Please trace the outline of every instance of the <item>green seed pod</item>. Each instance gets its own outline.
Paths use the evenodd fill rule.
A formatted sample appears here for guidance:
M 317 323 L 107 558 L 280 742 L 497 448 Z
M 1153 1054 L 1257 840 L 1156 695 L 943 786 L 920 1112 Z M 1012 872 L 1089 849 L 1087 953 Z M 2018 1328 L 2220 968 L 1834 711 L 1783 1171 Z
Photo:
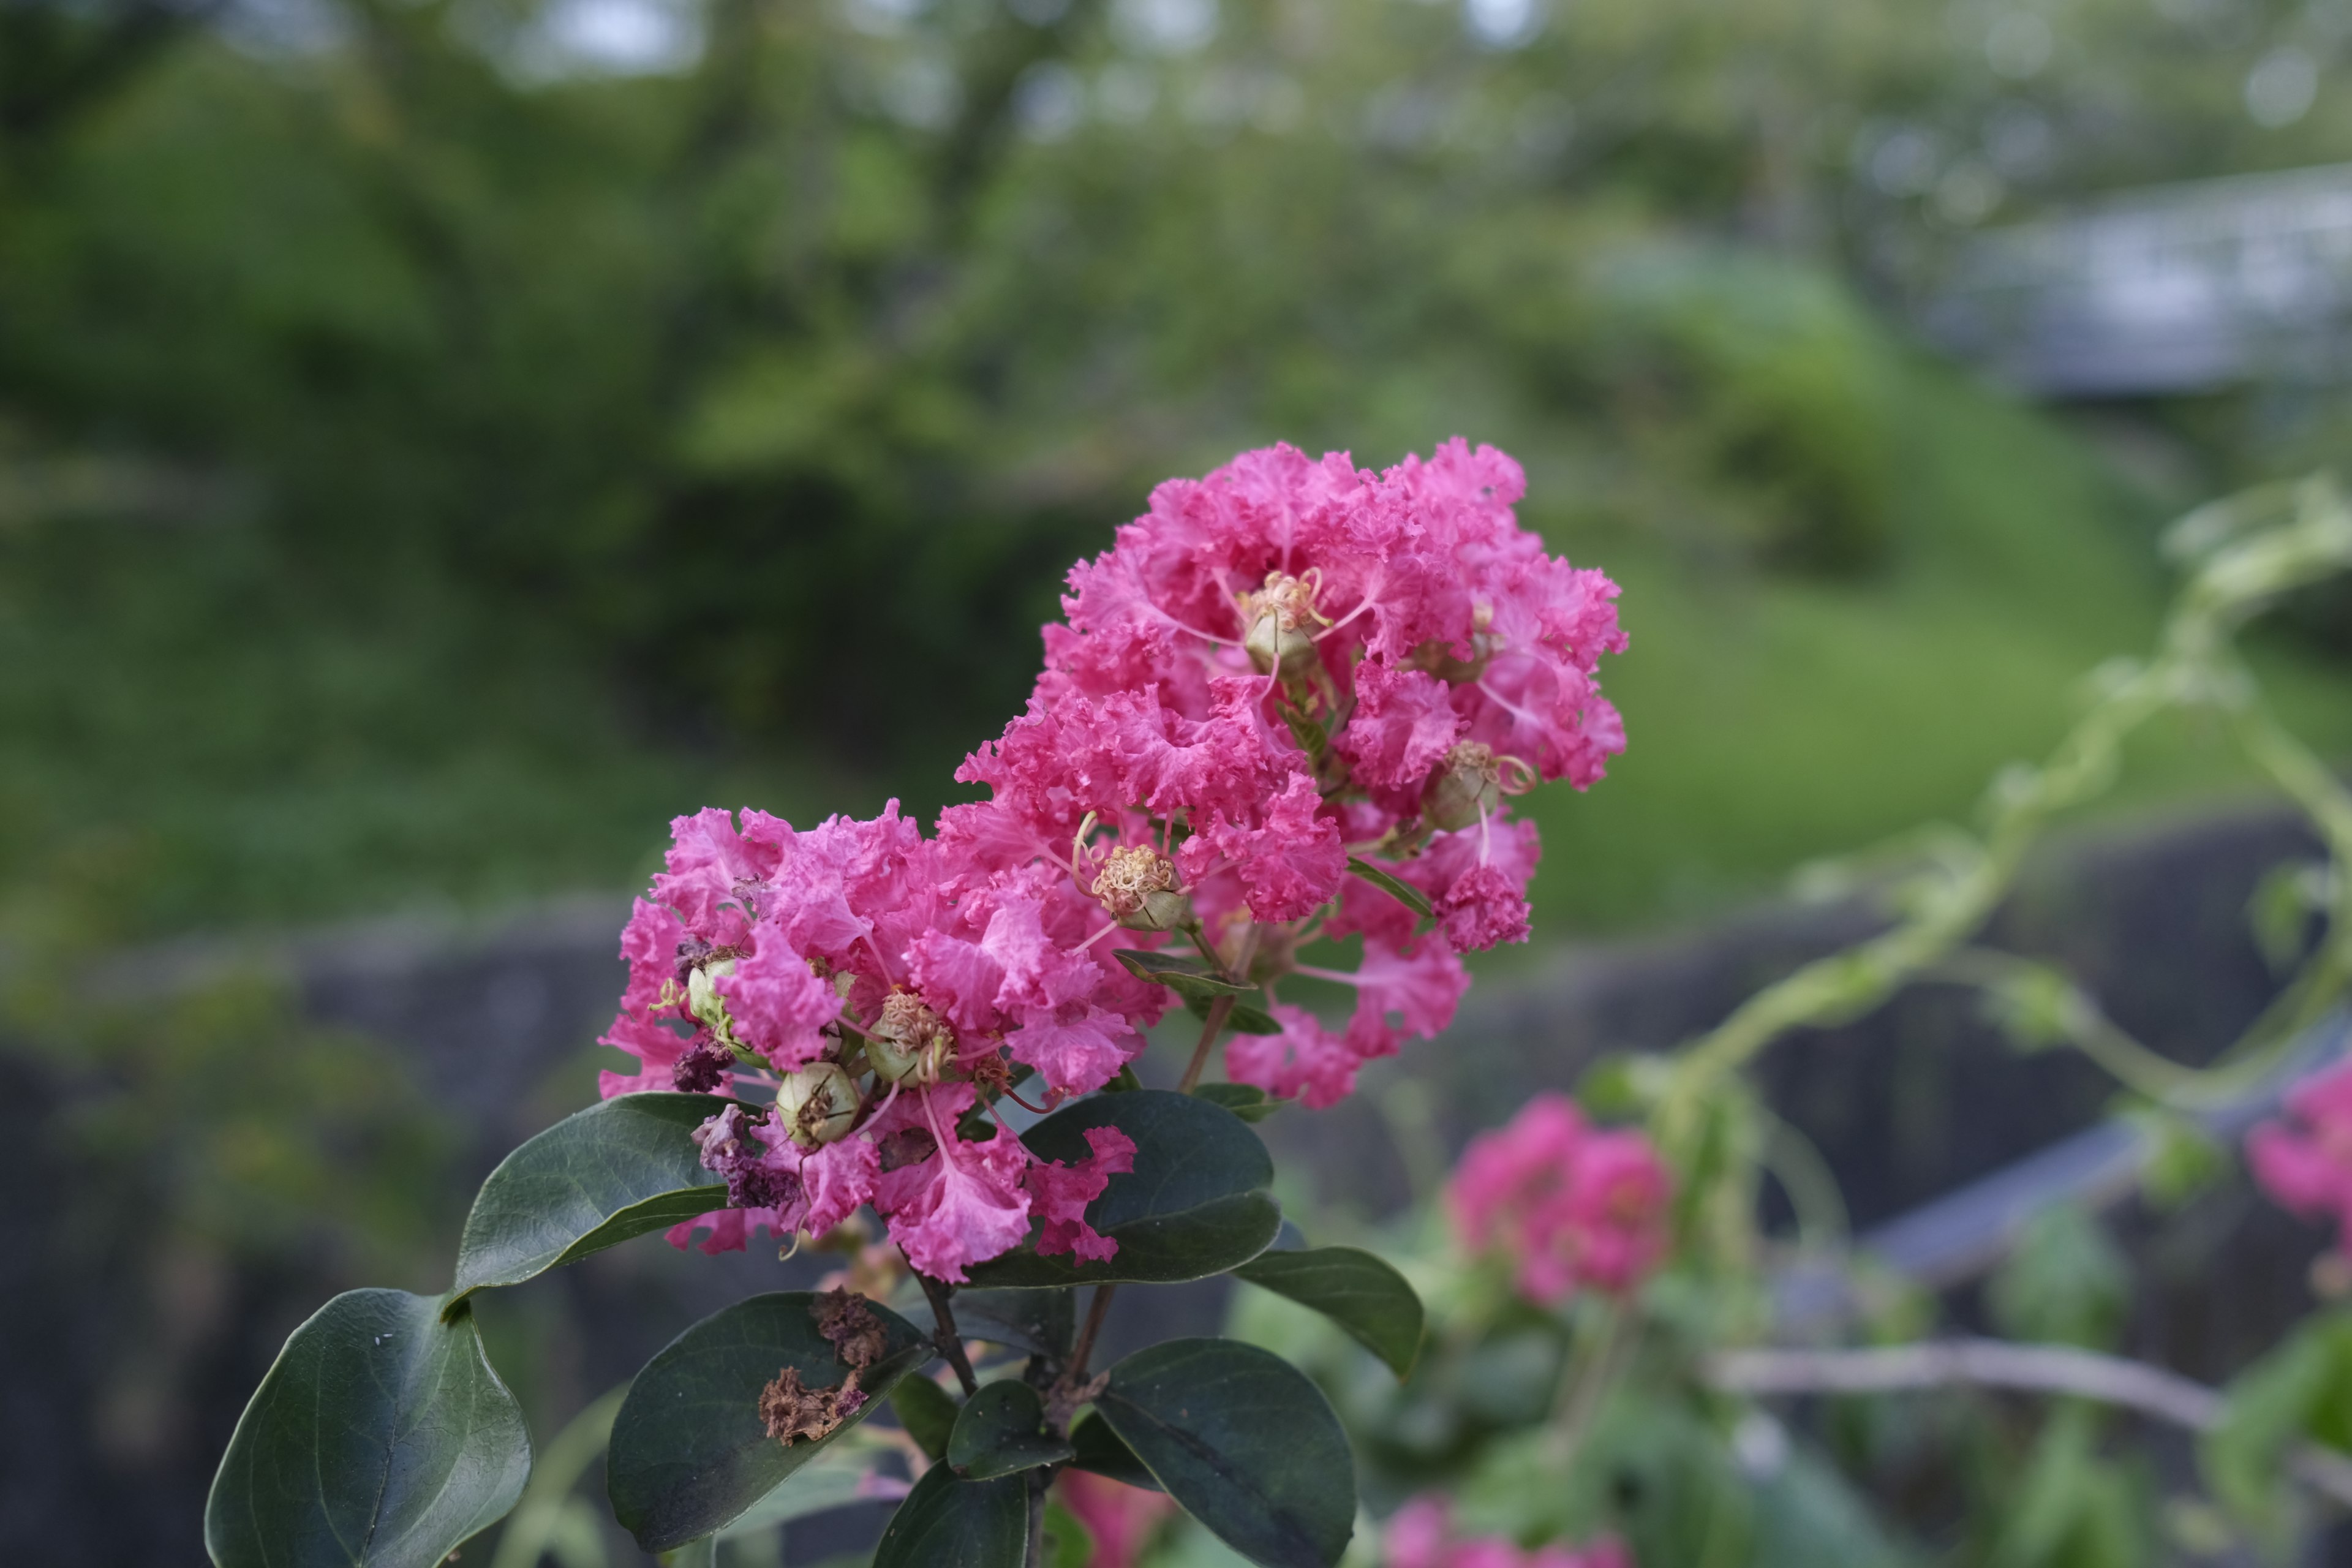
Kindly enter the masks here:
M 853 1082 L 837 1064 L 822 1062 L 786 1075 L 777 1093 L 776 1111 L 793 1140 L 805 1149 L 813 1149 L 845 1137 L 854 1125 L 862 1103 Z
M 1473 826 L 1497 810 L 1501 800 L 1500 773 L 1490 749 L 1477 742 L 1462 742 L 1451 750 L 1443 767 L 1432 774 L 1423 791 L 1423 812 L 1424 820 L 1439 831 L 1454 831 Z
M 937 1083 L 955 1058 L 955 1038 L 946 1021 L 909 992 L 894 992 L 885 1000 L 879 1018 L 867 1032 L 866 1056 L 877 1076 L 889 1083 L 910 1079 L 917 1083 Z

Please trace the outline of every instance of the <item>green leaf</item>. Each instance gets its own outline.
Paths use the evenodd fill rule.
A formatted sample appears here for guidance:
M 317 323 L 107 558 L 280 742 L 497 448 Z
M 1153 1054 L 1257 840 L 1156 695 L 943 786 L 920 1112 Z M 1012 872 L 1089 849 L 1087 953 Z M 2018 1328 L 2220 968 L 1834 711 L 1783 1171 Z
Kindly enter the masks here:
M 954 1293 L 951 1310 L 960 1336 L 968 1340 L 980 1340 L 1038 1354 L 1059 1356 L 1067 1355 L 1075 1340 L 1076 1322 L 1075 1290 L 989 1289 L 961 1289 Z M 927 1300 L 919 1304 L 912 1320 L 928 1326 L 932 1321 Z
M 854 1452 L 842 1446 L 830 1447 L 785 1479 L 720 1532 L 701 1539 L 713 1542 L 727 1541 L 761 1532 L 794 1520 L 889 1495 L 876 1489 L 882 1479 L 876 1468 L 877 1456 L 874 1451 Z M 899 1391 L 925 1384 L 921 1378 L 907 1378 L 898 1384 Z
M 938 1460 L 945 1457 L 949 1439 L 957 1419 L 959 1407 L 953 1397 L 927 1377 L 909 1376 L 898 1381 L 888 1398 L 903 1428 L 930 1459 Z
M 2308 1319 L 2267 1354 L 2239 1373 L 2227 1387 L 2223 1419 L 2200 1443 L 2200 1467 L 2213 1496 L 2258 1533 L 2280 1544 L 2291 1510 L 2283 1505 L 2287 1453 L 2297 1442 L 2315 1441 L 2341 1450 L 2352 1450 L 2352 1315 L 2338 1311 Z
M 641 1093 L 616 1097 L 575 1113 L 522 1144 L 502 1161 L 483 1184 L 467 1220 L 459 1247 L 454 1294 L 459 1297 L 480 1288 L 517 1284 L 551 1268 L 725 1205 L 724 1183 L 699 1163 L 699 1152 L 688 1134 L 726 1103 L 707 1094 Z
M 1228 1011 L 1226 1026 L 1234 1032 L 1261 1036 L 1279 1035 L 1284 1027 L 1267 1013 L 1255 1006 L 1237 1003 Z
M 1092 1568 L 1096 1561 L 1096 1543 L 1090 1530 L 1069 1510 L 1049 1497 L 1044 1516 L 1045 1551 L 1041 1568 Z
M 965 1404 L 955 1423 L 946 1456 L 950 1467 L 971 1480 L 982 1480 L 1013 1474 L 1072 1458 L 1075 1452 L 1066 1439 L 1050 1436 L 1044 1431 L 1045 1413 L 1042 1398 L 1034 1388 L 1018 1379 L 1006 1379 L 984 1385 Z
M 1433 907 L 1421 890 L 1387 871 L 1362 859 L 1350 857 L 1346 864 L 1349 871 L 1391 895 L 1413 911 L 1418 916 L 1425 919 L 1433 916 Z
M 1278 701 L 1277 706 L 1292 733 L 1317 769 L 1321 769 L 1328 751 L 1329 736 L 1321 723 L 1310 718 L 1289 701 Z
M 1273 1353 L 1235 1341 L 1184 1338 L 1153 1347 L 1116 1363 L 1095 1407 L 1176 1501 L 1230 1547 L 1265 1568 L 1333 1568 L 1349 1544 L 1356 1511 L 1356 1482 L 1346 1438 L 1328 1402 L 1310 1380 Z
M 1226 1011 L 1225 1026 L 1236 1033 L 1271 1035 L 1282 1033 L 1282 1026 L 1263 1010 L 1252 1005 L 1236 1002 Z M 1187 998 L 1186 1008 L 1194 1016 L 1206 1020 L 1211 1008 L 1205 999 Z
M 922 1476 L 888 1523 L 874 1555 L 873 1568 L 1022 1568 L 1027 1547 L 1027 1478 L 1016 1474 L 988 1480 L 961 1480 L 946 1466 L 934 1466 Z
M 607 1489 L 616 1518 L 648 1552 L 667 1550 L 728 1526 L 878 1405 L 906 1373 L 930 1357 L 930 1342 L 913 1325 L 877 1304 L 866 1303 L 886 1331 L 885 1354 L 859 1377 L 866 1402 L 824 1439 L 798 1439 L 789 1447 L 767 1436 L 758 1407 L 762 1389 L 789 1366 L 810 1390 L 840 1386 L 848 1372 L 815 1326 L 816 1294 L 792 1291 L 751 1297 L 695 1324 L 657 1354 L 637 1376 L 616 1417 L 607 1458 Z
M 1137 978 L 1166 986 L 1191 1004 L 1205 1005 L 1218 996 L 1244 994 L 1250 987 L 1216 977 L 1200 966 L 1164 954 L 1129 949 L 1114 949 L 1116 957 Z
M 1165 1491 L 1160 1481 L 1098 1414 L 1090 1412 L 1074 1425 L 1071 1439 L 1075 1454 L 1073 1463 L 1076 1468 L 1134 1486 L 1155 1491 Z
M 1079 1100 L 1043 1119 L 1024 1139 L 1030 1150 L 1042 1160 L 1075 1162 L 1091 1157 L 1086 1130 L 1113 1125 L 1136 1142 L 1133 1172 L 1109 1176 L 1105 1191 L 1087 1210 L 1088 1224 L 1119 1247 L 1108 1261 L 1081 1264 L 1066 1254 L 1043 1258 L 1033 1243 L 968 1269 L 973 1286 L 1025 1289 L 1111 1282 L 1179 1282 L 1222 1273 L 1264 1250 L 1279 1229 L 1280 1209 L 1265 1190 L 1273 1179 L 1272 1160 L 1254 1132 L 1231 1113 L 1200 1098 L 1171 1091 L 1149 1089 Z
M 469 1311 L 460 1306 L 443 1322 L 446 1300 L 386 1289 L 362 1289 L 338 1295 L 294 1331 L 257 1389 L 235 1430 L 206 1500 L 205 1546 L 217 1568 L 427 1568 L 513 1508 L 526 1483 L 532 1454 L 520 1406 L 488 1363 Z
M 1221 1106 L 1246 1122 L 1260 1122 L 1294 1100 L 1275 1098 L 1257 1086 L 1232 1083 L 1205 1083 L 1196 1086 L 1191 1092 L 1195 1096 Z
M 1346 1246 L 1303 1250 L 1268 1251 L 1233 1270 L 1235 1277 L 1284 1296 L 1326 1316 L 1381 1359 L 1401 1380 L 1409 1374 L 1418 1354 L 1423 1332 L 1424 1309 L 1410 1285 L 1391 1265 L 1370 1252 Z

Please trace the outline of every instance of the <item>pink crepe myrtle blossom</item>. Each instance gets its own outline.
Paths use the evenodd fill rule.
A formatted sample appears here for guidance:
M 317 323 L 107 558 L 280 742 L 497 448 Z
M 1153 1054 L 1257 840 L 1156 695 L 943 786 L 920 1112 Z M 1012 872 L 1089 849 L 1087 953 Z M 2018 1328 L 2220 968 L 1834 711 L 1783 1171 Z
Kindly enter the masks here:
M 1076 887 L 1097 889 L 1103 865 L 1172 867 L 1162 904 L 1188 904 L 1198 939 L 1267 987 L 1265 1010 L 1283 1031 L 1232 1042 L 1227 1068 L 1237 1079 L 1326 1105 L 1350 1091 L 1360 1066 L 1442 1026 L 1451 1000 L 1402 1009 L 1375 984 L 1344 1032 L 1334 1032 L 1272 994 L 1306 936 L 1365 934 L 1368 964 L 1415 950 L 1416 911 L 1346 877 L 1349 858 L 1370 861 L 1418 890 L 1433 907 L 1440 935 L 1427 968 L 1458 996 L 1458 953 L 1528 938 L 1528 887 L 1539 854 L 1534 826 L 1511 819 L 1506 797 L 1549 778 L 1589 787 L 1624 744 L 1621 721 L 1597 686 L 1599 659 L 1625 647 L 1607 577 L 1551 557 L 1514 516 L 1524 475 L 1503 453 L 1458 441 L 1381 473 L 1281 446 L 1244 454 L 1201 480 L 1169 480 L 1108 552 L 1071 571 L 1063 622 L 1045 627 L 1046 664 L 1023 715 L 965 762 L 957 777 L 991 787 L 992 799 L 951 830 L 992 856 L 1064 860 Z M 1113 919 L 1132 921 L 1132 895 L 1102 897 Z
M 2283 1206 L 2301 1215 L 2332 1218 L 2338 1226 L 2337 1256 L 2352 1258 L 2352 1061 L 2300 1082 L 2285 1097 L 2286 1120 L 2263 1122 L 2248 1134 L 2246 1150 L 2249 1165 L 2258 1183 Z
M 1117 1251 L 1083 1215 L 1136 1151 L 1113 1131 L 1074 1165 L 1040 1164 L 992 1113 L 1019 1074 L 1044 1108 L 1103 1089 L 1135 1058 L 1171 993 L 1122 965 L 1119 952 L 1181 943 L 1247 998 L 1255 1026 L 1227 1042 L 1230 1077 L 1320 1107 L 1351 1093 L 1362 1065 L 1445 1028 L 1468 982 L 1459 954 L 1526 939 L 1538 837 L 1506 798 L 1547 779 L 1589 787 L 1624 744 L 1621 722 L 1596 683 L 1600 658 L 1624 647 L 1608 578 L 1551 556 L 1513 513 L 1525 479 L 1510 458 L 1458 440 L 1381 473 L 1283 447 L 1245 453 L 1202 479 L 1164 483 L 1107 552 L 1071 570 L 1063 622 L 1044 627 L 1045 666 L 1023 712 L 957 771 L 989 798 L 947 808 L 928 835 L 892 803 L 872 820 L 835 816 L 805 829 L 759 811 L 706 810 L 676 819 L 665 864 L 621 936 L 629 977 L 606 1043 L 637 1063 L 602 1077 L 605 1095 L 669 1089 L 728 1097 L 698 1136 L 706 1165 L 724 1177 L 730 1205 L 672 1232 L 714 1250 L 835 1226 L 870 1204 L 911 1266 L 942 1281 L 1022 1242 L 1090 1262 Z M 1601 1170 L 1612 1135 L 1593 1135 L 1586 1191 L 1544 1235 L 1552 1252 L 1573 1240 L 1575 1279 L 1612 1289 L 1647 1267 L 1643 1167 Z M 1276 990 L 1301 972 L 1355 989 L 1355 1012 L 1335 1030 Z M 1301 949 L 1358 936 L 1362 949 L 1352 969 L 1302 963 Z
M 1664 1256 L 1671 1177 L 1646 1137 L 1636 1131 L 1593 1129 L 1569 1098 L 1553 1092 L 1535 1098 L 1505 1127 L 1474 1138 L 1449 1182 L 1447 1197 L 1466 1245 L 1474 1250 L 1498 1253 L 1513 1265 L 1518 1290 L 1537 1305 L 1553 1307 L 1583 1288 L 1621 1295 L 1635 1288 Z
M 758 1234 L 824 1233 L 871 1203 L 912 1265 L 937 1279 L 961 1282 L 968 1266 L 1017 1246 L 1043 1217 L 1050 1247 L 1099 1259 L 1117 1247 L 1084 1225 L 1084 1207 L 1115 1172 L 1131 1168 L 1132 1146 L 1106 1145 L 1073 1167 L 1038 1167 L 1025 1147 L 1000 1126 L 971 1131 L 981 1084 L 1006 1086 L 1015 1063 L 1035 1068 L 1042 1093 L 1055 1099 L 1099 1089 L 1141 1048 L 1140 1031 L 1169 1002 L 1108 960 L 1109 947 L 1154 939 L 1126 931 L 1106 943 L 1100 909 L 1055 866 L 1009 856 L 980 865 L 970 846 L 928 838 L 893 805 L 871 822 L 836 817 L 805 832 L 761 813 L 706 811 L 677 820 L 667 863 L 622 934 L 629 977 L 619 1015 L 603 1040 L 637 1058 L 639 1071 L 604 1073 L 604 1094 L 672 1089 L 733 1095 L 696 1134 L 705 1164 L 726 1178 L 729 1206 L 671 1231 L 677 1246 L 704 1232 L 706 1251 L 742 1247 Z
M 1078 1469 L 1064 1469 L 1055 1479 L 1055 1497 L 1093 1539 L 1087 1568 L 1135 1568 L 1161 1524 L 1175 1514 L 1178 1505 L 1163 1493 L 1136 1487 Z
M 1410 1500 L 1390 1519 L 1381 1537 L 1382 1568 L 1634 1568 L 1633 1558 L 1619 1541 L 1605 1537 L 1578 1549 L 1554 1544 L 1525 1549 L 1507 1540 L 1495 1537 L 1456 1539 L 1450 1510 L 1443 1499 L 1425 1495 Z

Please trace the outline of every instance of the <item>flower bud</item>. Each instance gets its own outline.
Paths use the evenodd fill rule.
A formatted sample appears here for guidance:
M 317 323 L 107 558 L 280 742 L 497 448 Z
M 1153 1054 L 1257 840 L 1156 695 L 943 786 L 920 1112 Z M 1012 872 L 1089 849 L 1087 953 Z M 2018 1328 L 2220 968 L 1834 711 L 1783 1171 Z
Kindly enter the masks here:
M 1096 876 L 1091 891 L 1121 928 L 1164 932 L 1181 926 L 1189 914 L 1189 899 L 1176 890 L 1177 876 L 1174 863 L 1148 845 L 1113 848 Z
M 737 1045 L 724 997 L 716 991 L 715 983 L 717 979 L 731 975 L 736 968 L 736 960 L 727 958 L 692 969 L 688 980 L 686 1004 L 688 1011 L 698 1021 L 709 1028 L 720 1042 L 730 1047 Z
M 955 1058 L 955 1038 L 947 1022 L 912 993 L 898 991 L 886 997 L 878 1020 L 867 1030 L 866 1057 L 877 1077 L 891 1083 L 909 1079 L 919 1084 L 937 1083 Z
M 1268 574 L 1263 590 L 1242 596 L 1243 617 L 1247 627 L 1243 644 L 1255 668 L 1262 674 L 1278 673 L 1286 678 L 1302 675 L 1316 664 L 1318 654 L 1310 623 L 1328 624 L 1314 607 L 1315 583 L 1275 572 Z
M 1440 831 L 1453 831 L 1470 826 L 1498 809 L 1501 801 L 1500 769 L 1490 748 L 1479 742 L 1466 742 L 1456 744 L 1447 754 L 1444 765 L 1431 776 L 1423 791 L 1423 814 L 1425 821 Z
M 777 1092 L 776 1113 L 796 1144 L 811 1150 L 841 1138 L 850 1132 L 861 1106 L 854 1083 L 836 1063 L 821 1062 L 786 1075 Z

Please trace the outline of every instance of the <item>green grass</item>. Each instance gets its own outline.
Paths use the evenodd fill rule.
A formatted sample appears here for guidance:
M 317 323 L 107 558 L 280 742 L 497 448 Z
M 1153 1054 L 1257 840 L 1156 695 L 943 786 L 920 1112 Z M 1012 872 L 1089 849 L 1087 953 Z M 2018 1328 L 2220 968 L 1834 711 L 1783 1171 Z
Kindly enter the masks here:
M 1899 559 L 1883 575 L 1838 586 L 1780 578 L 1710 581 L 1637 546 L 1597 559 L 1621 579 L 1633 649 L 1606 666 L 1605 685 L 1626 716 L 1629 751 L 1588 795 L 1548 789 L 1530 799 L 1547 846 L 1536 889 L 1539 929 L 1613 931 L 1706 911 L 1769 889 L 1803 861 L 1866 846 L 1928 819 L 1966 821 L 1999 766 L 2047 752 L 2079 710 L 2084 676 L 2101 661 L 2149 648 L 2171 587 L 2156 556 L 2159 516 L 2055 426 L 1923 366 L 1905 375 Z M 2256 781 L 2212 736 L 2184 723 L 2156 726 L 2105 810 L 2126 813 L 2247 793 Z M 2256 661 L 2282 713 L 2327 755 L 2352 756 L 2352 670 L 2272 646 Z

